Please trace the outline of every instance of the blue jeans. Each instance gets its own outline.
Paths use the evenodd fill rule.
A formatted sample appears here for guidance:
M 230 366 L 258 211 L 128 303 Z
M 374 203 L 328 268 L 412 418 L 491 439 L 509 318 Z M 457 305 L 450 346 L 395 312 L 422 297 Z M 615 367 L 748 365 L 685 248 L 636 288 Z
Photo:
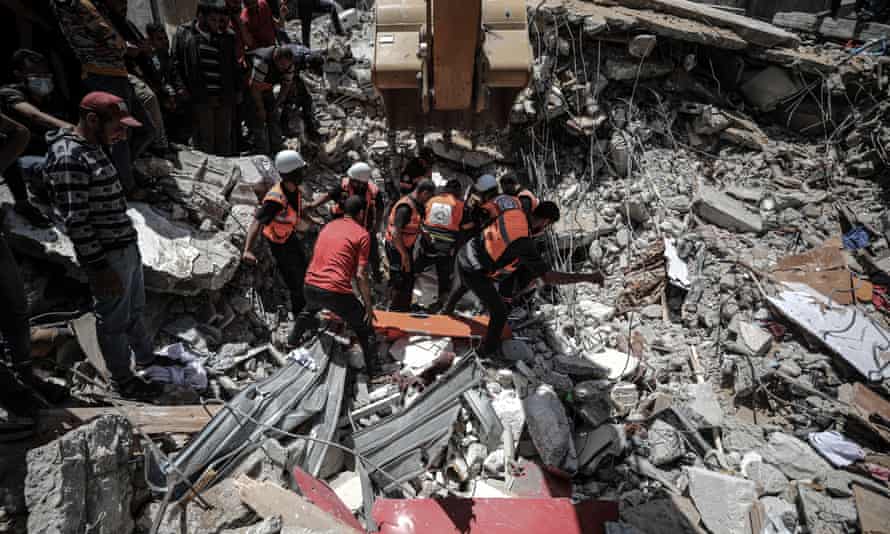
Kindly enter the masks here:
M 97 321 L 96 328 L 105 363 L 113 381 L 120 382 L 132 377 L 131 362 L 131 355 L 135 356 L 136 364 L 148 364 L 154 359 L 151 342 L 145 329 L 143 321 L 143 313 L 145 306 L 145 295 L 142 258 L 137 244 L 134 243 L 124 248 L 107 252 L 106 257 L 110 267 L 120 277 L 124 290 L 120 297 L 95 297 L 97 291 L 93 287 L 94 306 Z
M 142 128 L 136 129 L 132 132 L 132 139 L 119 142 L 111 146 L 111 158 L 118 173 L 123 189 L 128 193 L 136 187 L 132 166 L 133 160 L 149 146 L 156 136 L 152 123 L 141 104 L 136 97 L 133 89 L 127 77 L 121 77 L 89 74 L 83 81 L 84 86 L 88 92 L 101 91 L 109 93 L 122 98 L 133 116 L 143 124 Z M 133 150 L 132 155 L 130 142 L 132 142 Z

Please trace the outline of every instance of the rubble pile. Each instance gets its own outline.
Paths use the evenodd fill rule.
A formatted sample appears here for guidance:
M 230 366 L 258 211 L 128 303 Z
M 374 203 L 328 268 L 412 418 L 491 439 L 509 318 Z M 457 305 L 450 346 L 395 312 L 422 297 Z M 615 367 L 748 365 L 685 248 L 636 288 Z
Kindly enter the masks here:
M 351 9 L 340 14 L 352 26 L 349 40 L 332 37 L 326 20 L 314 28 L 329 45 L 324 77 L 307 76 L 323 135 L 306 184 L 320 194 L 355 160 L 373 162 L 381 182 L 420 139 L 434 151 L 436 180 L 512 172 L 562 208 L 563 218 L 542 245 L 560 270 L 602 269 L 604 286 L 538 287 L 515 302 L 509 321 L 512 334 L 496 360 L 477 359 L 474 335 L 417 331 L 385 332 L 385 377 L 368 377 L 359 351 L 333 319 L 327 332 L 285 355 L 276 342 L 292 323 L 286 296 L 268 257 L 257 266 L 239 266 L 240 250 L 257 201 L 277 179 L 268 157 L 217 158 L 182 149 L 173 163 L 151 158 L 140 163 L 166 195 L 155 203 L 132 205 L 150 291 L 147 321 L 161 352 L 181 368 L 161 406 L 72 408 L 54 430 L 102 416 L 29 453 L 24 509 L 6 508 L 36 532 L 131 531 L 249 533 L 370 531 L 393 518 L 400 498 L 421 507 L 431 498 L 452 512 L 472 501 L 479 525 L 492 515 L 490 499 L 526 499 L 550 499 L 552 526 L 572 512 L 605 523 L 605 532 L 832 533 L 887 531 L 890 502 L 890 369 L 887 358 L 890 237 L 882 179 L 887 173 L 887 86 L 879 58 L 809 32 L 801 34 L 727 11 L 682 0 L 543 1 L 529 4 L 530 36 L 535 58 L 533 82 L 514 104 L 509 132 L 426 133 L 388 132 L 370 82 L 372 13 Z M 25 267 L 33 307 L 48 306 L 55 276 L 78 276 L 71 245 L 57 230 L 36 230 L 11 215 L 10 243 L 32 260 Z M 85 365 L 65 355 L 91 345 L 73 330 L 54 343 L 44 375 L 73 389 L 81 402 L 105 401 Z M 130 435 L 142 442 L 144 471 L 129 472 Z M 422 279 L 415 290 L 418 304 L 431 302 L 436 291 Z M 461 311 L 470 318 L 479 308 L 469 300 Z M 312 151 L 296 137 L 289 144 Z

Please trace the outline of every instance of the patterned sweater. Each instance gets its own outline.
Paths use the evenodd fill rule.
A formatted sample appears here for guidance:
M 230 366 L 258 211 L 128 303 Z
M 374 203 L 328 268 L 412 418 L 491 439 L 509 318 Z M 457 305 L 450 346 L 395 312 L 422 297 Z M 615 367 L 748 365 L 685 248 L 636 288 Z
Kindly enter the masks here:
M 125 61 L 126 43 L 121 36 L 114 28 L 103 11 L 104 5 L 95 3 L 90 0 L 52 0 L 52 5 L 61 30 L 81 64 L 84 74 L 88 73 L 111 76 L 126 77 L 127 73 Z
M 105 252 L 122 248 L 137 241 L 137 233 L 128 215 L 126 199 L 115 168 L 100 146 L 90 144 L 71 129 L 61 129 L 47 135 L 47 141 L 50 145 L 44 170 L 47 183 L 52 195 L 55 210 L 63 222 L 65 231 L 73 243 L 78 260 L 83 268 L 100 269 L 106 266 Z

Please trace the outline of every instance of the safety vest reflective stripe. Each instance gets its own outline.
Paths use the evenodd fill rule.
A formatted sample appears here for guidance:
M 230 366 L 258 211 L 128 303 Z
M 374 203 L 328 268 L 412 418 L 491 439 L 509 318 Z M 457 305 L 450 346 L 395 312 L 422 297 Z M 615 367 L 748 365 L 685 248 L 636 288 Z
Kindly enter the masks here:
M 522 209 L 511 209 L 501 214 L 497 219 L 497 224 L 490 224 L 483 232 L 485 250 L 493 264 L 496 264 L 512 242 L 523 237 L 529 237 L 529 229 L 527 217 Z M 509 264 L 489 274 L 490 277 L 500 279 L 515 271 L 519 265 L 518 258 Z
M 385 237 L 387 241 L 393 242 L 396 228 L 395 223 L 397 211 L 401 205 L 408 205 L 411 210 L 411 215 L 407 224 L 401 228 L 401 235 L 404 245 L 409 249 L 413 247 L 421 230 L 422 219 L 420 211 L 413 196 L 407 195 L 399 200 L 393 207 L 390 214 Z
M 287 241 L 291 236 L 300 222 L 300 215 L 302 211 L 302 202 L 301 193 L 298 188 L 296 193 L 297 203 L 296 207 L 291 206 L 281 188 L 281 183 L 274 186 L 267 194 L 264 198 L 263 202 L 272 202 L 280 204 L 284 209 L 278 212 L 271 222 L 264 226 L 262 233 L 270 242 L 281 244 Z

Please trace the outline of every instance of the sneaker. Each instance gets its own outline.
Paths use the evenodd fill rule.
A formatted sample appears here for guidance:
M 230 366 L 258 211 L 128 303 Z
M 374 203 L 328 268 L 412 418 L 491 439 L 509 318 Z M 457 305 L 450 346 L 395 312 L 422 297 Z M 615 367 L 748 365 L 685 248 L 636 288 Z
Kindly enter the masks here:
M 155 382 L 146 381 L 138 377 L 132 377 L 114 386 L 115 390 L 122 398 L 134 400 L 150 400 L 156 398 L 162 394 L 164 390 L 163 384 Z
M 48 228 L 54 225 L 52 221 L 43 214 L 40 210 L 30 203 L 22 202 L 16 204 L 14 210 L 16 213 L 23 217 L 32 225 L 39 228 Z

